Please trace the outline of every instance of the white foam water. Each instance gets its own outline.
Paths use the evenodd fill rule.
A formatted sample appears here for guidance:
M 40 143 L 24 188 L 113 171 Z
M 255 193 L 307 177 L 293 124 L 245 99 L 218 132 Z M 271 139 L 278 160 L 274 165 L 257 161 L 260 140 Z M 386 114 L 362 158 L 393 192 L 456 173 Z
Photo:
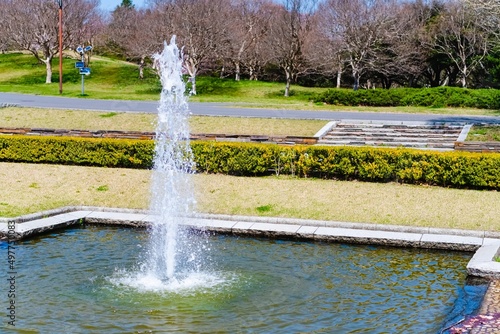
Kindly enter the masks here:
M 194 211 L 195 199 L 191 180 L 194 164 L 189 139 L 190 134 L 188 123 L 189 110 L 185 90 L 185 84 L 182 78 L 182 53 L 176 45 L 174 36 L 169 44 L 165 42 L 163 51 L 153 56 L 155 64 L 159 72 L 162 88 L 158 110 L 151 194 L 151 210 L 155 218 L 150 228 L 147 249 L 137 271 L 128 273 L 124 272 L 117 272 L 109 279 L 113 284 L 124 285 L 143 291 L 163 291 L 191 289 L 198 287 L 210 287 L 221 283 L 225 280 L 220 276 L 206 271 L 208 257 L 206 253 L 209 249 L 206 238 L 183 227 L 187 222 L 188 216 Z
M 167 280 L 162 280 L 155 276 L 150 274 L 145 274 L 141 272 L 134 272 L 116 271 L 113 276 L 106 278 L 110 283 L 117 287 L 126 287 L 142 293 L 152 292 L 155 293 L 172 293 L 184 295 L 185 294 L 211 292 L 215 289 L 225 286 L 238 279 L 234 274 L 227 277 L 221 273 L 194 272 L 190 272 L 184 275 L 182 273 L 171 279 Z
M 189 112 L 185 91 L 185 84 L 182 78 L 182 55 L 175 43 L 175 35 L 169 44 L 165 42 L 163 51 L 152 56 L 159 72 L 162 88 L 158 110 L 158 117 L 156 129 L 155 150 L 153 169 L 151 210 L 156 218 L 152 225 L 150 233 L 150 242 L 147 260 L 143 269 L 147 275 L 153 276 L 160 280 L 173 279 L 176 271 L 178 247 L 179 227 L 192 208 L 194 199 L 190 178 L 194 166 L 189 140 L 188 116 Z

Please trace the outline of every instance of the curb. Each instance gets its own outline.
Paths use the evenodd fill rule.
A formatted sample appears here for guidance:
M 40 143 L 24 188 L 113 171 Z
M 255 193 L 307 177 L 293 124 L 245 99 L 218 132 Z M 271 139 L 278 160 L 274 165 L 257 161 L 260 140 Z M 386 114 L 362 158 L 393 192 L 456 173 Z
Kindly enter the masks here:
M 455 229 L 426 228 L 375 224 L 265 217 L 236 216 L 207 214 L 195 214 L 188 217 L 179 217 L 182 226 L 216 233 L 327 242 L 335 242 L 435 249 L 476 252 L 466 267 L 469 275 L 493 279 L 500 278 L 500 263 L 494 260 L 500 251 L 500 232 L 459 230 Z M 5 240 L 20 240 L 50 231 L 84 223 L 126 226 L 140 228 L 149 227 L 156 217 L 146 210 L 125 209 L 96 207 L 75 206 L 61 208 L 13 218 L 0 218 L 0 237 Z

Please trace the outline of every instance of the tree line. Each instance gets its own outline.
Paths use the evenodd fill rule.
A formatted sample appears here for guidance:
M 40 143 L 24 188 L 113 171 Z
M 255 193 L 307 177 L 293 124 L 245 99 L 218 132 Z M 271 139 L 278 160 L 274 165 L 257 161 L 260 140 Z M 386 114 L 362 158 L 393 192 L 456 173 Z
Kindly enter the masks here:
M 150 0 L 145 7 L 136 8 L 131 0 L 125 0 L 108 15 L 99 11 L 99 0 L 63 0 L 64 25 L 63 50 L 72 50 L 78 45 L 92 45 L 96 52 L 119 57 L 138 63 L 141 78 L 146 66 L 154 67 L 150 56 L 163 48 L 163 41 L 176 34 L 177 44 L 183 48 L 185 71 L 192 86 L 192 92 L 196 95 L 196 78 L 200 73 L 240 79 L 281 81 L 285 83 L 285 95 L 289 96 L 291 83 L 319 86 L 363 88 L 422 87 L 453 86 L 479 88 L 500 86 L 500 50 L 499 43 L 500 3 L 496 0 L 228 0 Z M 57 1 L 23 0 L 0 0 L 0 51 L 27 49 L 47 68 L 47 82 L 50 82 L 52 61 L 59 49 L 58 38 Z

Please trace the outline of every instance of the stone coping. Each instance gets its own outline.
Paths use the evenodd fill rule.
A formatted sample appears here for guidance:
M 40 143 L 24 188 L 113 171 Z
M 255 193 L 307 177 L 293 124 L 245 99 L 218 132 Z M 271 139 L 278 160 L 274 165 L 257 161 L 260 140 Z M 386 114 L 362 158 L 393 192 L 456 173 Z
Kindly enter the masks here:
M 264 237 L 333 242 L 382 245 L 404 247 L 416 247 L 430 249 L 440 249 L 475 252 L 467 267 L 468 275 L 500 279 L 500 262 L 493 261 L 500 251 L 500 232 L 415 227 L 313 220 L 266 217 L 257 217 L 203 214 L 196 214 L 189 217 L 179 217 L 183 226 L 218 233 Z M 140 227 L 148 227 L 156 218 L 146 210 L 119 209 L 96 207 L 83 207 L 66 207 L 13 218 L 0 218 L 0 236 L 5 240 L 19 240 L 56 229 L 81 224 L 101 224 Z

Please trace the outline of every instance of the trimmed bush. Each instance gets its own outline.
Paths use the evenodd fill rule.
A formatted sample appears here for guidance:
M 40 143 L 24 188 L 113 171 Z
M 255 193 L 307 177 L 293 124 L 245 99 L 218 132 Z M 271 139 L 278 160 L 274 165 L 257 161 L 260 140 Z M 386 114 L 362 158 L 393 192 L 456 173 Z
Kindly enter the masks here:
M 194 141 L 191 144 L 197 172 L 214 173 L 243 176 L 256 176 L 276 174 L 293 175 L 304 177 L 317 177 L 327 179 L 357 180 L 377 182 L 396 182 L 412 184 L 425 184 L 451 187 L 500 190 L 500 154 L 493 153 L 442 152 L 407 149 L 372 148 L 368 147 L 286 146 L 270 144 L 240 143 Z M 51 137 L 0 136 L 0 161 L 17 162 L 65 164 L 92 166 L 135 168 L 151 168 L 154 151 L 154 142 L 146 140 L 103 139 Z
M 83 138 L 51 137 L 42 137 L 10 136 L 8 137 L 0 137 L 0 161 L 15 162 L 62 164 L 108 167 L 143 168 L 151 168 L 154 146 L 153 141 L 105 139 Z
M 406 106 L 443 107 L 460 107 L 490 109 L 500 109 L 500 91 L 493 89 L 468 89 L 453 87 L 437 87 L 433 88 L 420 88 L 422 89 L 409 88 L 363 90 L 331 89 L 313 98 L 314 102 L 321 102 L 334 105 L 357 106 Z

